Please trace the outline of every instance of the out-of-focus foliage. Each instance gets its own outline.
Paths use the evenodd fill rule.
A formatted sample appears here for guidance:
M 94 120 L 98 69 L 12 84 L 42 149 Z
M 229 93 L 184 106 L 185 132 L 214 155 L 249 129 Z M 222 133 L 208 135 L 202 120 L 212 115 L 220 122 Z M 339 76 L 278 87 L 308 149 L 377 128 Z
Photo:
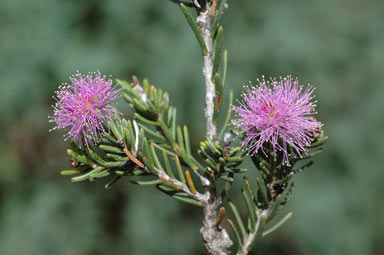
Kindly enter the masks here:
M 106 191 L 101 183 L 69 183 L 68 179 L 59 175 L 59 170 L 70 167 L 64 150 L 68 146 L 57 133 L 49 133 L 48 115 L 52 114 L 53 94 L 58 85 L 78 70 L 84 72 L 99 70 L 116 78 L 129 79 L 132 74 L 149 77 L 157 86 L 169 91 L 179 110 L 181 121 L 189 124 L 195 143 L 204 136 L 202 127 L 204 102 L 204 92 L 199 49 L 178 7 L 166 0 L 99 0 L 95 1 L 53 0 L 1 0 L 0 5 L 0 235 L 0 254 L 204 254 L 199 234 L 202 215 L 198 208 L 177 202 L 150 188 L 134 187 L 122 181 Z M 384 177 L 381 157 L 384 153 L 383 82 L 384 46 L 384 3 L 379 0 L 325 0 L 296 0 L 290 1 L 242 0 L 229 2 L 230 7 L 224 18 L 225 46 L 229 51 L 229 68 L 227 84 L 238 96 L 243 85 L 261 76 L 283 76 L 290 74 L 314 85 L 318 101 L 319 120 L 323 122 L 329 141 L 311 169 L 298 175 L 292 200 L 288 204 L 294 215 L 288 224 L 259 244 L 258 252 L 265 254 L 383 254 L 384 217 L 383 182 Z M 240 194 L 231 193 L 240 200 Z

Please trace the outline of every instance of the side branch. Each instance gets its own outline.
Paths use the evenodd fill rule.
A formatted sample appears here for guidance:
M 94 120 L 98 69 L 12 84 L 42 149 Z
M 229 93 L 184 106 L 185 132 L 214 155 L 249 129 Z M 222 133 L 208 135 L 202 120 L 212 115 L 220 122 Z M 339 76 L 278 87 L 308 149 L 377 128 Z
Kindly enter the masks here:
M 209 198 L 207 194 L 202 194 L 198 192 L 192 192 L 188 186 L 184 183 L 174 178 L 172 178 L 163 171 L 160 170 L 156 168 L 153 168 L 157 171 L 159 179 L 160 179 L 163 183 L 168 182 L 175 186 L 179 189 L 182 190 L 191 197 L 197 200 L 202 206 L 207 203 L 208 199 Z
M 249 234 L 245 239 L 243 244 L 241 248 L 242 249 L 237 252 L 237 255 L 247 255 L 250 250 L 256 239 L 262 236 L 262 232 L 265 224 L 266 219 L 269 213 L 269 209 L 267 209 L 260 212 L 261 213 L 256 213 L 257 219 L 256 223 L 255 230 L 254 232 Z

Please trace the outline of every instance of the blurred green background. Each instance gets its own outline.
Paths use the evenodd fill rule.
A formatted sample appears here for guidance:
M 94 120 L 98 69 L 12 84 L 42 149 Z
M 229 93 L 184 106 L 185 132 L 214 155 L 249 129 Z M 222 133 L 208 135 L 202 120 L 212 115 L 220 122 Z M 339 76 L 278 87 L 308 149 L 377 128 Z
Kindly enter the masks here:
M 60 176 L 59 171 L 70 167 L 65 151 L 68 145 L 62 139 L 62 132 L 49 133 L 50 126 L 47 116 L 52 114 L 53 95 L 58 86 L 78 70 L 83 73 L 99 69 L 103 74 L 110 74 L 115 78 L 129 79 L 134 74 L 147 77 L 158 86 L 170 92 L 173 103 L 179 107 L 180 122 L 189 124 L 195 144 L 204 136 L 203 120 L 204 94 L 199 47 L 177 6 L 166 0 L 34 0 L 0 0 L 0 254 L 63 254 L 67 255 L 90 254 L 205 254 L 199 232 L 202 216 L 200 209 L 179 203 L 153 189 L 129 185 L 124 179 L 108 190 L 103 189 L 103 182 L 70 184 L 69 178 Z M 227 87 L 233 89 L 238 96 L 243 85 L 264 75 L 277 77 L 291 74 L 298 77 L 303 84 L 312 83 L 316 88 L 319 118 L 330 138 L 323 153 L 315 160 L 315 166 L 297 176 L 294 194 L 285 211 L 292 210 L 295 214 L 286 225 L 259 244 L 253 254 L 325 255 L 384 254 L 384 203 L 383 196 L 384 116 L 384 71 L 384 3 L 380 0 L 273 0 L 232 0 L 224 17 L 225 45 L 229 52 L 229 69 Z M 230 194 L 239 200 L 238 188 Z

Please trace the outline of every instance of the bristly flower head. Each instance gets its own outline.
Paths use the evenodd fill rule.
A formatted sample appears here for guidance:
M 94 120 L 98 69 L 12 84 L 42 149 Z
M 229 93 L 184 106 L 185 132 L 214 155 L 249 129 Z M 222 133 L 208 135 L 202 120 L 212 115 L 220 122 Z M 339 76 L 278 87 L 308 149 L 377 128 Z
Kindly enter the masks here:
M 88 146 L 97 142 L 105 131 L 103 124 L 106 121 L 114 119 L 119 112 L 112 101 L 119 97 L 120 90 L 116 89 L 113 85 L 112 80 L 102 76 L 98 71 L 84 76 L 79 73 L 72 76 L 70 85 L 66 84 L 60 86 L 55 98 L 57 102 L 54 108 L 54 115 L 49 117 L 51 122 L 57 123 L 53 129 L 66 129 L 69 131 L 65 136 L 65 140 L 71 138 L 80 146 Z
M 283 163 L 290 165 L 289 158 L 288 146 L 291 146 L 299 156 L 306 153 L 315 133 L 321 129 L 321 123 L 317 122 L 315 118 L 310 115 L 316 114 L 315 105 L 313 92 L 314 88 L 309 85 L 304 89 L 299 83 L 297 79 L 293 80 L 291 76 L 278 80 L 272 79 L 267 83 L 264 78 L 258 81 L 258 86 L 245 87 L 246 92 L 242 94 L 243 101 L 240 102 L 240 106 L 234 106 L 234 111 L 238 114 L 239 118 L 235 121 L 235 125 L 246 135 L 243 141 L 243 147 L 247 147 L 249 154 L 257 153 L 260 148 L 263 152 L 263 145 L 268 142 L 272 148 L 274 156 L 274 160 L 276 160 L 276 152 L 281 151 L 283 154 Z

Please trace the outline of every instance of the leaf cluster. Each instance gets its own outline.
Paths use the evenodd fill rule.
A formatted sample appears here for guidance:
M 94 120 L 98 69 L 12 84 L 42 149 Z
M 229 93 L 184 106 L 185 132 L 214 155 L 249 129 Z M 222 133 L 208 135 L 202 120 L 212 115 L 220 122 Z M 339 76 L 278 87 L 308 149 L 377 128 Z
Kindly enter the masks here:
M 112 175 L 112 180 L 106 184 L 106 189 L 123 177 L 127 177 L 129 182 L 138 185 L 154 185 L 163 192 L 179 200 L 201 206 L 203 201 L 203 192 L 198 192 L 199 187 L 208 185 L 207 182 L 214 183 L 220 180 L 227 183 L 221 193 L 221 200 L 225 197 L 234 178 L 234 174 L 247 172 L 239 167 L 246 152 L 238 146 L 232 148 L 230 142 L 221 145 L 208 138 L 200 143 L 199 150 L 192 154 L 188 128 L 185 124 L 183 127 L 177 124 L 177 109 L 169 104 L 169 94 L 158 89 L 145 78 L 141 83 L 135 76 L 132 82 L 117 80 L 117 84 L 123 89 L 122 96 L 128 104 L 134 115 L 134 120 L 127 120 L 118 115 L 114 121 L 106 122 L 106 129 L 111 131 L 103 134 L 101 141 L 93 147 L 81 148 L 72 142 L 72 149 L 67 151 L 72 161 L 74 169 L 61 171 L 63 175 L 76 175 L 70 179 L 74 182 L 87 180 L 91 181 Z M 196 185 L 190 173 L 194 173 L 201 180 L 201 184 Z
M 273 155 L 273 150 L 270 144 L 264 144 L 263 149 L 250 156 L 254 164 L 258 170 L 254 185 L 251 185 L 247 177 L 243 177 L 244 186 L 241 190 L 243 200 L 248 213 L 247 220 L 248 221 L 244 222 L 236 205 L 230 201 L 229 204 L 236 220 L 237 226 L 233 221 L 229 220 L 228 221 L 236 237 L 238 244 L 238 254 L 244 254 L 252 248 L 258 238 L 269 234 L 278 228 L 292 216 L 292 212 L 287 213 L 285 216 L 273 224 L 269 229 L 265 229 L 266 225 L 273 220 L 279 211 L 287 202 L 291 196 L 294 184 L 292 181 L 293 176 L 311 166 L 314 161 L 308 161 L 298 167 L 294 167 L 301 161 L 311 159 L 322 151 L 321 147 L 329 138 L 325 136 L 323 130 L 319 134 L 315 134 L 312 143 L 308 146 L 309 152 L 303 156 L 299 155 L 292 147 L 288 147 L 290 158 L 290 165 L 282 163 L 283 151 L 276 151 L 277 155 Z

